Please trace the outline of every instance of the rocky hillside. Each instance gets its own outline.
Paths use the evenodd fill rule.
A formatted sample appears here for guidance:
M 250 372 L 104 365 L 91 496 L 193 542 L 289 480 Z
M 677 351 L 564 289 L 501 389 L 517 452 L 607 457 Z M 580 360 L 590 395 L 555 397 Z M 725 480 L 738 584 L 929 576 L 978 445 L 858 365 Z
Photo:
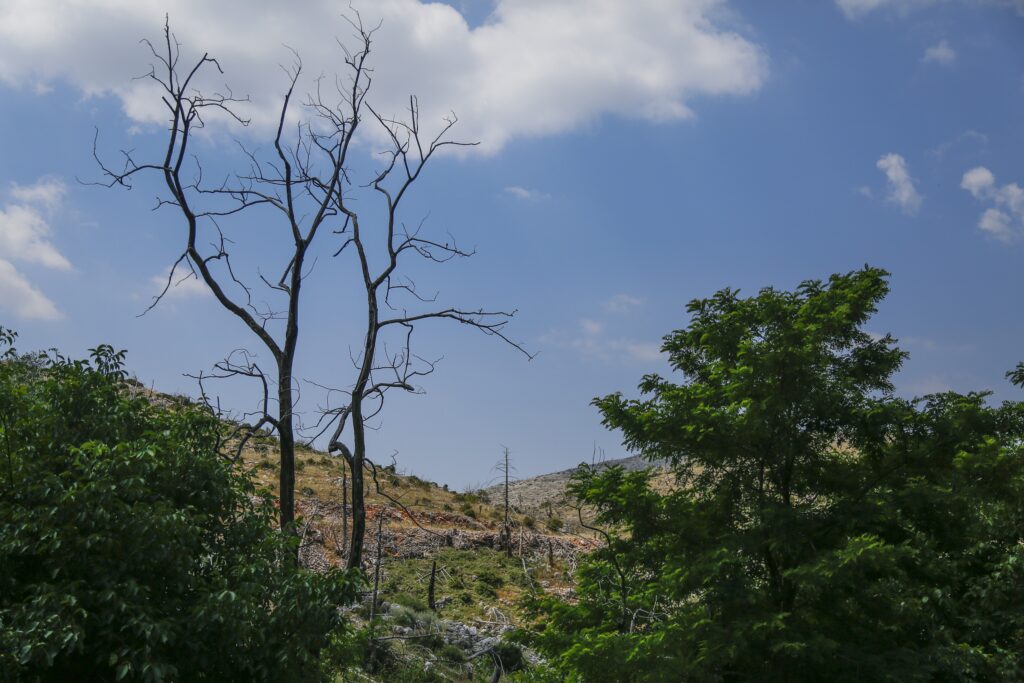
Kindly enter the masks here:
M 565 529 L 579 532 L 574 503 L 567 497 L 567 487 L 573 474 L 578 470 L 578 466 L 570 469 L 509 482 L 510 503 L 516 511 L 538 520 L 542 520 L 547 527 L 557 527 L 557 523 L 548 523 L 550 519 L 560 519 Z M 620 466 L 629 472 L 652 467 L 651 463 L 639 456 L 602 461 L 596 465 L 600 468 Z M 483 490 L 494 502 L 502 501 L 504 494 L 504 484 L 499 484 Z

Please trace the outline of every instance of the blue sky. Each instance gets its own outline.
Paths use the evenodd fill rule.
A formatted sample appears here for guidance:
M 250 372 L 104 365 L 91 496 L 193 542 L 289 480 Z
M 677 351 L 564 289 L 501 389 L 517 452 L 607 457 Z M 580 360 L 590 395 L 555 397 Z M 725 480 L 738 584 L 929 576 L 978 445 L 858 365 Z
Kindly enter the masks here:
M 445 302 L 519 309 L 509 332 L 538 355 L 532 362 L 473 331 L 442 325 L 422 329 L 419 351 L 445 359 L 422 384 L 427 394 L 391 398 L 372 438 L 373 456 L 458 488 L 488 481 L 504 444 L 523 476 L 571 466 L 601 448 L 609 458 L 623 454 L 617 435 L 603 430 L 590 399 L 616 390 L 631 394 L 643 373 L 666 370 L 657 349 L 661 335 L 685 324 L 685 302 L 724 287 L 785 287 L 870 263 L 892 271 L 892 293 L 869 328 L 894 334 L 911 356 L 897 383 L 905 396 L 943 390 L 992 390 L 997 399 L 1021 398 L 1002 376 L 1024 356 L 1020 294 L 1024 289 L 1024 5 L 996 0 L 857 0 L 786 2 L 514 0 L 427 5 L 414 0 L 387 0 L 361 8 L 385 18 L 375 55 L 377 102 L 397 110 L 405 94 L 416 92 L 429 119 L 455 109 L 462 137 L 483 143 L 470 154 L 440 158 L 415 190 L 407 217 L 478 249 L 472 260 L 410 271 Z M 0 0 L 0 323 L 20 331 L 22 349 L 55 347 L 74 356 L 103 341 L 128 349 L 130 368 L 141 380 L 167 392 L 195 393 L 192 374 L 253 340 L 199 286 L 183 285 L 149 314 L 138 318 L 182 244 L 182 228 L 172 211 L 151 212 L 159 185 L 142 182 L 131 193 L 79 184 L 99 176 L 90 152 L 96 128 L 101 152 L 112 159 L 122 147 L 153 154 L 163 138 L 152 93 L 130 80 L 149 64 L 138 38 L 158 35 L 166 10 L 186 51 L 207 50 L 221 59 L 225 81 L 253 96 L 254 125 L 241 134 L 248 144 L 265 143 L 288 43 L 300 51 L 313 72 L 326 71 L 338 56 L 331 37 L 348 35 L 340 16 L 348 3 L 318 2 L 284 16 L 274 3 L 248 15 L 225 3 L 212 10 L 196 2 L 37 3 Z M 299 376 L 339 387 L 352 381 L 347 349 L 360 341 L 351 323 L 355 291 L 346 284 L 346 266 L 325 256 L 315 269 L 304 307 Z M 228 128 L 212 124 L 197 149 L 215 173 L 239 161 Z M 274 223 L 258 220 L 229 229 L 256 236 L 249 264 L 279 259 Z M 240 410 L 252 405 L 246 386 L 222 386 L 224 403 Z M 311 417 L 322 397 L 304 383 L 301 406 Z M 367 138 L 355 165 L 368 174 L 375 142 Z

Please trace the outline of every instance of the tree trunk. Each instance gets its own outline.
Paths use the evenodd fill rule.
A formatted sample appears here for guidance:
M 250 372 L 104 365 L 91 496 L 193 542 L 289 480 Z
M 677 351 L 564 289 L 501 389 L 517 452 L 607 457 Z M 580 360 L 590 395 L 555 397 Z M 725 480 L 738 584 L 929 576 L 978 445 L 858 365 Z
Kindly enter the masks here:
M 365 431 L 362 418 L 360 401 L 355 401 L 352 413 L 353 441 L 354 447 L 350 462 L 350 468 L 352 487 L 352 529 L 350 543 L 349 555 L 346 566 L 351 569 L 361 567 L 366 523 L 366 516 L 364 494 Z
M 433 560 L 428 586 L 428 606 L 431 611 L 436 611 L 435 590 L 437 565 L 436 560 Z
M 342 479 L 341 483 L 342 491 L 342 538 L 339 549 L 344 554 L 348 555 L 348 541 L 349 537 L 348 530 L 348 522 L 349 518 L 348 505 L 349 504 L 348 497 L 348 463 L 344 461 L 342 469 Z
M 280 516 L 280 530 L 285 533 L 294 533 L 295 502 L 294 498 L 295 480 L 295 449 L 292 414 L 293 410 L 293 399 L 291 387 L 291 375 L 290 366 L 279 370 L 278 385 L 279 416 L 278 424 L 280 459 L 279 488 Z
M 350 467 L 352 487 L 351 491 L 352 509 L 352 526 L 346 567 L 351 568 L 359 568 L 361 565 L 366 524 L 362 459 L 353 455 Z
M 511 531 L 509 511 L 509 452 L 507 448 L 504 451 L 504 530 L 506 557 L 512 558 L 512 550 Z

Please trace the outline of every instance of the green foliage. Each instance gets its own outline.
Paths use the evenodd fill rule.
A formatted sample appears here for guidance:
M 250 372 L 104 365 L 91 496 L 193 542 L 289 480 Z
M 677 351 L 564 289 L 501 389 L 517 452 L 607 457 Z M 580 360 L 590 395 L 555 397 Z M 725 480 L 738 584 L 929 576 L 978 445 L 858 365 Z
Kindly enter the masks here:
M 540 599 L 534 606 L 544 617 L 538 643 L 569 681 L 855 681 L 1018 680 L 1024 677 L 1024 491 L 1024 411 L 1019 403 L 990 407 L 984 394 L 940 394 L 909 402 L 892 395 L 891 379 L 905 358 L 891 337 L 870 335 L 862 329 L 888 290 L 884 271 L 867 269 L 803 284 L 793 293 L 766 289 L 748 299 L 729 289 L 689 305 L 690 325 L 667 336 L 663 347 L 683 381 L 675 383 L 654 375 L 643 378 L 641 401 L 612 395 L 596 401 L 609 428 L 621 430 L 626 445 L 650 458 L 668 461 L 678 483 L 672 491 L 653 491 L 649 472 L 584 469 L 571 486 L 573 494 L 597 510 L 597 523 L 613 531 L 608 545 L 579 566 L 576 603 Z
M 408 558 L 388 564 L 382 578 L 381 593 L 383 599 L 393 604 L 411 608 L 415 613 L 433 615 L 426 607 L 427 581 L 432 563 L 436 559 L 438 569 L 436 589 L 438 601 L 442 602 L 436 613 L 442 618 L 466 622 L 479 618 L 486 618 L 485 608 L 493 604 L 499 588 L 514 594 L 531 589 L 519 558 L 507 558 L 503 552 L 488 548 L 465 549 L 440 548 L 429 558 Z
M 444 644 L 438 651 L 438 656 L 445 661 L 457 664 L 464 663 L 467 658 L 465 653 L 457 646 L 450 644 Z
M 460 506 L 460 511 L 463 515 L 473 519 L 477 517 L 476 511 L 472 503 L 467 501 L 463 501 Z
M 123 354 L 103 345 L 92 351 L 91 361 L 70 361 L 54 354 L 29 361 L 6 351 L 0 368 L 0 680 L 90 680 L 301 681 L 322 679 L 320 653 L 330 640 L 345 638 L 345 626 L 337 607 L 353 598 L 357 586 L 355 576 L 335 571 L 317 575 L 294 566 L 294 542 L 275 532 L 272 499 L 217 454 L 221 425 L 210 416 L 188 406 L 163 411 L 124 393 Z M 6 346 L 14 337 L 0 332 Z
M 564 524 L 560 518 L 555 516 L 551 516 L 546 519 L 545 524 L 545 528 L 549 531 L 556 533 L 562 531 Z
M 498 642 L 494 647 L 493 655 L 501 669 L 506 672 L 514 672 L 525 668 L 526 664 L 522 650 L 517 644 L 503 640 Z

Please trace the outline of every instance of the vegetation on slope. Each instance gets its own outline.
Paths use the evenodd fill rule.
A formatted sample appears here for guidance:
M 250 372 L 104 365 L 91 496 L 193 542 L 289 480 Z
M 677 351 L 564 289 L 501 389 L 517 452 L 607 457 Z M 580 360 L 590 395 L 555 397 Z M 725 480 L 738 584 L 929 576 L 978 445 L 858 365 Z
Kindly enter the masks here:
M 70 361 L 58 356 L 17 357 L 10 348 L 15 336 L 0 328 L 0 342 L 6 346 L 0 366 L 0 679 L 11 681 L 124 680 L 301 681 L 325 678 L 320 653 L 333 640 L 345 637 L 346 625 L 338 607 L 354 599 L 359 581 L 354 575 L 334 570 L 317 573 L 295 567 L 291 539 L 274 531 L 272 501 L 245 473 L 228 465 L 216 451 L 221 423 L 195 409 L 164 410 L 125 394 L 122 354 L 100 346 L 89 361 Z
M 863 328 L 888 290 L 885 272 L 869 269 L 804 284 L 793 293 L 767 289 L 747 299 L 730 290 L 690 303 L 690 325 L 666 337 L 664 346 L 682 383 L 648 375 L 640 386 L 646 397 L 635 401 L 615 394 L 596 401 L 608 426 L 623 432 L 626 444 L 649 457 L 668 460 L 680 486 L 667 493 L 652 488 L 647 472 L 582 471 L 571 488 L 580 499 L 598 509 L 597 521 L 610 530 L 608 545 L 586 559 L 576 575 L 578 601 L 538 600 L 537 642 L 567 681 L 669 682 L 674 681 L 999 681 L 1024 679 L 1024 405 L 1014 402 L 993 408 L 982 394 L 943 393 L 912 402 L 894 396 L 891 380 L 905 358 L 891 337 L 868 334 Z
M 2 679 L 445 681 L 622 682 L 703 681 L 1022 680 L 1024 668 L 1024 403 L 990 404 L 987 394 L 940 394 L 912 401 L 894 396 L 891 379 L 906 357 L 893 340 L 863 330 L 887 290 L 886 273 L 867 268 L 785 292 L 767 289 L 747 299 L 730 290 L 691 304 L 689 326 L 666 337 L 664 347 L 682 381 L 646 376 L 639 401 L 612 395 L 596 401 L 607 426 L 622 431 L 626 445 L 660 468 L 584 467 L 573 476 L 559 510 L 585 508 L 582 537 L 524 509 L 514 511 L 512 544 L 503 530 L 503 507 L 486 491 L 460 494 L 385 466 L 368 492 L 371 534 L 360 574 L 341 572 L 346 514 L 340 462 L 310 449 L 298 449 L 298 533 L 274 532 L 275 441 L 258 435 L 233 465 L 221 456 L 225 424 L 187 402 L 147 395 L 125 380 L 121 354 L 100 346 L 89 362 L 5 353 L 0 366 L 0 671 Z

